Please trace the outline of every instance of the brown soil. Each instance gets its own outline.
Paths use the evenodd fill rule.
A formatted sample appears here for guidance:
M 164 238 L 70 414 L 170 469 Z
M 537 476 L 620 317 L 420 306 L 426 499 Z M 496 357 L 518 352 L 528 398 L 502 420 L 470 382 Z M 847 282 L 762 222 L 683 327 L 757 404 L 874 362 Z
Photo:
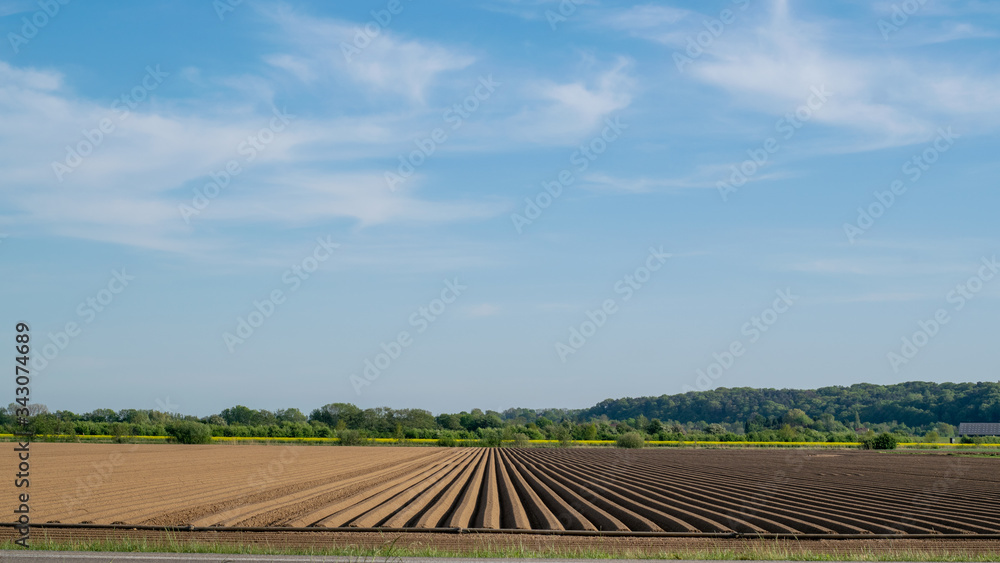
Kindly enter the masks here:
M 1000 533 L 1000 468 L 996 459 L 939 455 L 908 455 L 844 450 L 830 457 L 807 450 L 566 449 L 392 448 L 226 445 L 193 446 L 35 443 L 31 453 L 31 511 L 33 522 L 214 526 L 385 527 L 651 531 L 888 534 L 927 533 Z M 506 534 L 484 536 L 436 536 L 435 542 L 505 541 Z M 0 484 L 0 497 L 15 499 L 18 492 L 10 479 Z M 47 534 L 103 534 L 115 532 L 51 530 Z M 622 538 L 574 538 L 571 542 L 614 542 Z M 629 538 L 641 542 L 681 541 L 676 538 Z M 403 534 L 407 543 L 424 534 Z M 509 536 L 520 543 L 534 536 Z

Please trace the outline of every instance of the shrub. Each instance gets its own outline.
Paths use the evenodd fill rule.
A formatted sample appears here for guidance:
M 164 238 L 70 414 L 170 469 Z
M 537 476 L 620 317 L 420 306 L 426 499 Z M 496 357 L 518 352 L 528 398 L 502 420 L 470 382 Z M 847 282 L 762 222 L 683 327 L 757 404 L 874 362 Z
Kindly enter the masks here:
M 644 438 L 637 432 L 629 432 L 620 436 L 616 440 L 616 447 L 621 448 L 642 448 L 645 444 Z
M 181 421 L 170 424 L 166 428 L 166 434 L 181 444 L 206 444 L 211 442 L 211 428 L 207 425 L 199 422 L 189 421 Z
M 453 447 L 457 446 L 457 441 L 455 437 L 449 433 L 450 434 L 443 434 L 438 438 L 437 443 L 438 446 L 447 447 Z
M 488 447 L 499 447 L 502 442 L 502 433 L 499 429 L 493 428 L 479 428 L 481 446 Z
M 316 421 L 312 421 L 310 424 L 313 428 L 314 436 L 323 438 L 327 438 L 334 437 L 333 431 L 324 423 Z
M 877 435 L 862 438 L 860 447 L 861 449 L 882 450 L 887 450 L 896 449 L 898 442 L 897 438 L 895 435 L 887 433 L 882 433 Z
M 704 432 L 711 435 L 722 435 L 726 433 L 726 428 L 722 425 L 717 423 L 713 423 L 708 425 Z
M 513 435 L 513 439 L 512 446 L 521 448 L 529 446 L 529 437 L 525 434 L 521 433 L 517 433 Z
M 131 426 L 121 422 L 115 422 L 110 425 L 110 432 L 116 443 L 126 443 L 130 441 L 133 434 Z
M 349 446 L 356 446 L 365 444 L 367 441 L 366 437 L 361 431 L 346 429 L 338 431 L 338 437 L 340 441 L 340 445 Z

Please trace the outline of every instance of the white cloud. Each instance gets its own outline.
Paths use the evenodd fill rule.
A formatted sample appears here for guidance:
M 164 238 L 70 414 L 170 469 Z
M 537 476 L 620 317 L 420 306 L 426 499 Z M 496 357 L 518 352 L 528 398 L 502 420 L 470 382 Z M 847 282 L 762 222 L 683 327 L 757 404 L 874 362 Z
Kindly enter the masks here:
M 248 105 L 236 113 L 215 102 L 186 106 L 184 112 L 159 100 L 146 100 L 124 117 L 105 104 L 75 97 L 59 73 L 17 68 L 0 61 L 0 148 L 0 165 L 5 171 L 5 188 L 0 193 L 4 216 L 0 221 L 16 232 L 37 232 L 179 252 L 199 252 L 218 243 L 195 239 L 200 228 L 218 220 L 230 223 L 308 223 L 341 217 L 354 221 L 360 226 L 399 221 L 449 222 L 497 215 L 505 209 L 498 203 L 422 200 L 410 189 L 394 194 L 387 189 L 381 168 L 345 173 L 337 170 L 335 155 L 344 160 L 378 154 L 391 159 L 383 145 L 387 139 L 397 139 L 399 123 L 392 117 L 321 119 L 295 118 L 250 160 L 238 147 L 270 124 L 274 116 L 268 111 L 252 111 Z M 237 160 L 243 170 L 190 226 L 183 221 L 177 205 L 191 203 L 193 189 L 209 182 L 208 173 L 222 171 L 229 160 Z M 83 131 L 94 131 L 103 119 L 114 123 L 115 131 L 103 135 L 91 153 L 59 183 L 51 163 L 64 162 L 67 145 L 75 146 L 85 139 Z M 295 174 L 284 169 L 295 164 Z
M 412 181 L 395 193 L 388 190 L 382 172 L 348 173 L 336 173 L 321 171 L 295 171 L 281 170 L 278 174 L 261 174 L 251 187 L 229 195 L 223 203 L 210 209 L 205 218 L 224 221 L 241 221 L 252 220 L 290 224 L 307 224 L 335 218 L 352 218 L 364 226 L 393 222 L 445 222 L 487 218 L 501 213 L 508 208 L 499 203 L 459 202 L 430 202 L 421 200 L 413 195 Z
M 694 172 L 679 177 L 622 177 L 599 173 L 590 173 L 582 177 L 581 187 L 587 189 L 598 192 L 613 192 L 637 194 L 670 191 L 685 189 L 716 188 L 720 178 L 727 178 L 732 172 L 729 165 L 718 165 L 706 166 L 702 165 L 697 167 Z M 747 184 L 764 181 L 788 178 L 794 174 L 783 171 L 781 172 L 760 172 L 747 179 Z
M 694 13 L 688 10 L 658 5 L 648 4 L 634 6 L 624 11 L 606 15 L 601 18 L 602 24 L 616 30 L 627 32 L 631 36 L 669 45 L 681 45 L 688 35 L 676 25 Z
M 0 17 L 4 17 L 20 13 L 38 11 L 38 5 L 28 0 L 6 0 L 1 2 L 0 3 Z
M 836 303 L 876 303 L 899 302 L 907 302 L 938 298 L 941 296 L 912 292 L 884 292 L 882 293 L 866 293 L 854 295 L 835 297 L 830 297 L 825 301 Z
M 540 144 L 574 144 L 598 128 L 605 118 L 629 106 L 634 82 L 630 74 L 632 61 L 620 57 L 611 68 L 596 74 L 588 80 L 561 83 L 548 80 L 534 80 L 528 83 L 523 93 L 524 107 L 519 113 L 505 120 L 500 131 L 505 136 L 521 141 Z
M 969 265 L 943 262 L 913 262 L 894 257 L 872 257 L 868 258 L 823 258 L 794 263 L 787 266 L 788 270 L 807 273 L 822 274 L 872 276 L 922 276 L 952 274 L 965 272 L 969 269 Z
M 547 13 L 549 12 L 560 15 L 560 4 L 567 0 L 493 0 L 482 4 L 481 8 L 487 11 L 513 16 L 528 21 L 548 20 Z M 572 0 L 572 4 L 576 9 L 567 17 L 572 17 L 582 7 L 592 7 L 598 4 L 598 0 Z
M 287 71 L 306 84 L 346 76 L 376 93 L 387 93 L 402 96 L 416 102 L 424 102 L 428 91 L 440 74 L 467 68 L 476 58 L 430 42 L 403 39 L 391 30 L 392 20 L 385 26 L 378 26 L 378 34 L 371 38 L 363 29 L 366 22 L 358 24 L 340 20 L 317 18 L 293 13 L 286 9 L 278 9 L 267 14 L 281 27 L 293 52 L 270 55 L 265 59 L 271 66 Z M 405 17 L 405 11 L 394 17 Z
M 990 132 L 1000 121 L 1000 80 L 995 73 L 977 69 L 959 70 L 952 60 L 939 62 L 917 58 L 916 54 L 892 51 L 887 54 L 867 52 L 859 54 L 844 48 L 845 42 L 858 41 L 855 37 L 833 34 L 833 21 L 821 19 L 795 19 L 788 0 L 773 0 L 768 19 L 758 22 L 739 20 L 729 26 L 719 38 L 705 48 L 705 53 L 685 68 L 685 75 L 730 92 L 736 104 L 780 116 L 806 101 L 812 87 L 825 86 L 834 94 L 812 118 L 817 123 L 855 132 L 856 138 L 826 145 L 828 152 L 866 150 L 917 143 L 931 138 L 938 127 L 946 125 L 962 126 L 964 131 Z M 642 35 L 648 27 L 634 22 L 627 32 Z M 954 33 L 973 33 L 968 29 L 956 29 Z M 881 40 L 877 33 L 868 28 L 869 35 Z

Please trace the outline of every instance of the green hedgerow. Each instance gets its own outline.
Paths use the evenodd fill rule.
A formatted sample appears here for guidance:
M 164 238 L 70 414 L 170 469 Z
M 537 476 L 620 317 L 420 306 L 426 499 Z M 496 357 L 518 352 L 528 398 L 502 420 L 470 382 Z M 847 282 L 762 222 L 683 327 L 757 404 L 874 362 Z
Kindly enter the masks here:
M 895 435 L 888 433 L 882 433 L 875 436 L 862 438 L 860 447 L 861 449 L 880 450 L 888 450 L 895 449 L 898 443 L 898 439 Z
M 176 441 L 183 444 L 206 444 L 211 442 L 212 435 L 210 426 L 199 422 L 191 421 L 179 421 L 167 425 L 166 430 L 167 435 L 171 437 Z
M 368 441 L 366 436 L 361 431 L 345 429 L 337 432 L 340 445 L 347 446 L 356 446 L 365 444 Z
M 437 441 L 437 446 L 448 447 L 456 447 L 458 444 L 457 439 L 450 433 L 442 433 Z
M 621 448 L 641 448 L 645 446 L 645 441 L 642 435 L 637 432 L 629 432 L 616 438 L 616 447 Z

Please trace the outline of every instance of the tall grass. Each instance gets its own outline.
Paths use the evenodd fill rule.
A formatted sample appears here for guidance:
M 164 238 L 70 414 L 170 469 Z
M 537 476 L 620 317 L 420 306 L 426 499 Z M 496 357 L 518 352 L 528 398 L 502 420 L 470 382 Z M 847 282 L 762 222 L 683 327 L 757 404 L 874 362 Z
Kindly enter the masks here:
M 462 550 L 448 550 L 431 547 L 401 547 L 395 544 L 400 537 L 388 538 L 379 546 L 301 547 L 280 547 L 269 545 L 184 541 L 170 536 L 165 540 L 152 540 L 144 538 L 129 538 L 94 540 L 59 541 L 35 537 L 30 550 L 103 552 L 188 553 L 258 555 L 343 556 L 369 561 L 389 561 L 404 557 L 486 558 L 591 559 L 738 560 L 789 561 L 983 562 L 1000 560 L 1000 553 L 939 552 L 919 550 L 877 549 L 865 548 L 832 552 L 810 549 L 802 544 L 760 542 L 737 548 L 658 550 L 629 548 L 614 550 L 590 547 L 579 548 L 552 546 L 539 549 L 523 545 L 485 545 Z M 0 550 L 22 550 L 11 540 L 0 542 Z

